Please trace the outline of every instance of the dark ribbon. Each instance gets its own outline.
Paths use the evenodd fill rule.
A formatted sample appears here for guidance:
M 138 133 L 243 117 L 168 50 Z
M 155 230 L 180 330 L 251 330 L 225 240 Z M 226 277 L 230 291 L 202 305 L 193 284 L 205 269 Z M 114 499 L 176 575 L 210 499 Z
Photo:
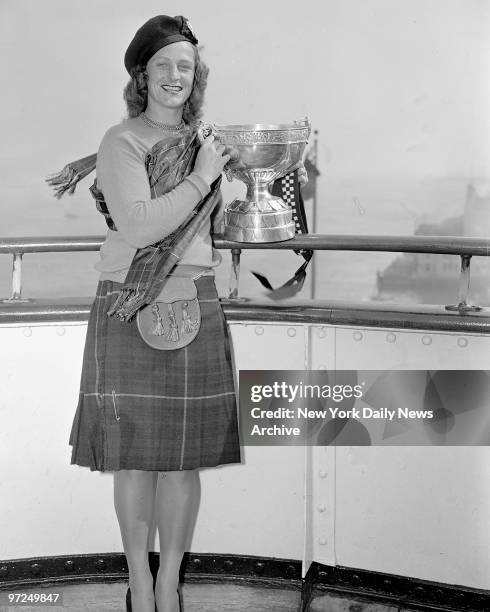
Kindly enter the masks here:
M 308 233 L 307 222 L 304 203 L 298 178 L 298 171 L 296 170 L 275 181 L 271 190 L 272 194 L 282 198 L 285 202 L 291 206 L 293 219 L 295 226 L 295 234 L 304 234 Z M 301 255 L 305 262 L 298 268 L 292 277 L 281 286 L 274 289 L 269 281 L 264 275 L 252 271 L 252 273 L 265 288 L 269 290 L 268 297 L 275 300 L 291 297 L 298 293 L 303 287 L 306 276 L 306 269 L 313 255 L 313 250 L 302 249 L 293 251 L 298 255 Z

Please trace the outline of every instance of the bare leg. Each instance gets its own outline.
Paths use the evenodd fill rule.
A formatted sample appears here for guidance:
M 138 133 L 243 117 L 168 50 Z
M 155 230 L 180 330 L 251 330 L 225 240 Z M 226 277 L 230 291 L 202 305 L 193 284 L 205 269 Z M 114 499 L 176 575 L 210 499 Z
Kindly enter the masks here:
M 137 470 L 121 470 L 114 472 L 114 503 L 117 517 L 119 522 L 123 545 L 128 565 L 132 604 L 133 612 L 154 612 L 155 606 L 153 588 L 153 580 L 148 561 L 149 537 L 154 511 L 157 472 Z
M 186 547 L 189 546 L 198 510 L 200 498 L 200 484 L 199 473 L 196 469 L 185 471 L 159 472 L 158 483 L 156 497 L 156 518 L 159 532 L 160 550 L 160 563 L 155 590 L 155 596 L 158 612 L 179 612 L 179 605 L 177 589 L 179 584 L 179 570 Z

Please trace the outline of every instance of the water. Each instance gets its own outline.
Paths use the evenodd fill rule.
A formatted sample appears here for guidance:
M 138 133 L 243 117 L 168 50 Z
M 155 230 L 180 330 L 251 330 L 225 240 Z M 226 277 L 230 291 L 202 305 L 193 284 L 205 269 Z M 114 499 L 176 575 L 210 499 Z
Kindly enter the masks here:
M 463 214 L 466 194 L 466 181 L 457 179 L 419 180 L 377 178 L 336 181 L 321 177 L 318 184 L 316 233 L 332 234 L 395 235 L 411 236 L 420 222 L 436 223 L 450 217 Z M 4 237 L 74 235 L 104 235 L 106 226 L 87 190 L 91 182 L 90 178 L 80 184 L 74 196 L 65 196 L 60 202 L 52 196 L 48 187 L 42 182 L 10 188 L 4 192 L 3 222 L 0 234 Z M 368 301 L 376 298 L 376 273 L 385 269 L 399 255 L 395 253 L 325 251 L 316 253 L 315 293 L 317 298 L 357 301 Z M 23 296 L 51 298 L 89 296 L 94 295 L 99 273 L 93 268 L 99 253 L 82 253 L 28 254 L 23 257 Z M 243 250 L 241 259 L 240 295 L 248 297 L 266 297 L 266 293 L 249 271 L 255 270 L 267 275 L 274 287 L 286 281 L 304 260 L 292 252 L 250 251 Z M 0 257 L 0 296 L 9 297 L 11 292 L 11 255 Z M 229 252 L 223 252 L 223 263 L 217 270 L 217 285 L 221 295 L 228 295 L 228 288 L 231 257 Z M 397 301 L 422 301 L 408 291 L 393 297 Z M 309 297 L 311 289 L 311 265 L 301 296 Z M 312 201 L 306 201 L 307 214 L 312 232 Z M 457 297 L 457 276 L 450 291 Z

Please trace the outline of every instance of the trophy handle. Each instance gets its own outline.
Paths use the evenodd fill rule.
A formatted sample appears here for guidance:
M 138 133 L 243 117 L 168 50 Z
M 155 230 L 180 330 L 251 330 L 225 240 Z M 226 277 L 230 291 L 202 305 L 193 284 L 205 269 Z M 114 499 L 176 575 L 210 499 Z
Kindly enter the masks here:
M 302 119 L 293 121 L 293 124 L 297 126 L 301 126 L 302 127 L 307 128 L 308 131 L 307 138 L 308 141 L 311 134 L 311 122 L 308 116 L 307 115 Z

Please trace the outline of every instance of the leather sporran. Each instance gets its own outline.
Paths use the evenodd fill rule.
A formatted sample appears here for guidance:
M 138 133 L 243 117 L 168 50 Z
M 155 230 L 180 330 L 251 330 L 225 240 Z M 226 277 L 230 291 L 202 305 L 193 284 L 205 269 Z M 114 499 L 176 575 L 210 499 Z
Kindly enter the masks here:
M 199 303 L 197 296 L 197 288 L 193 279 L 188 277 L 169 276 L 160 293 L 154 301 L 138 311 L 136 319 L 138 331 L 145 342 L 153 348 L 161 350 L 175 350 L 188 345 L 195 339 L 199 332 L 201 323 L 201 315 Z

